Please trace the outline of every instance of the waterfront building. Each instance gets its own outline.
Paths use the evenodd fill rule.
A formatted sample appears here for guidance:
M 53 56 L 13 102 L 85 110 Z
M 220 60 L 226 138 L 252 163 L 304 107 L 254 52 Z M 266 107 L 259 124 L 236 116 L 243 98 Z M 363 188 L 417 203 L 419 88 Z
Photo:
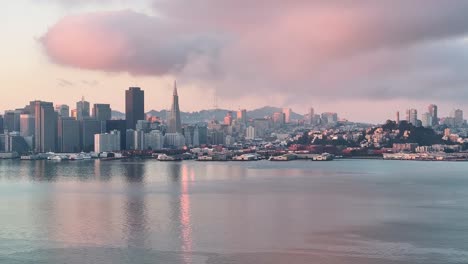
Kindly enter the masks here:
M 20 117 L 20 135 L 23 137 L 30 137 L 34 136 L 35 130 L 35 119 L 34 115 L 28 114 L 22 114 Z
M 56 112 L 57 112 L 59 117 L 63 117 L 66 118 L 70 117 L 70 107 L 68 105 L 62 104 L 60 105 L 56 105 L 55 108 Z
M 35 111 L 34 109 L 35 117 L 35 145 L 34 150 L 39 153 L 50 152 L 56 151 L 57 133 L 57 120 L 58 116 L 54 109 L 53 104 L 49 102 L 35 101 Z
M 92 113 L 92 117 L 97 120 L 101 121 L 105 121 L 113 119 L 112 118 L 112 111 L 110 105 L 111 104 L 94 104 L 93 106 Z
M 145 136 L 144 143 L 145 143 L 144 147 L 145 149 L 160 150 L 164 148 L 164 135 L 160 132 L 162 131 L 155 130 L 148 133 L 146 133 Z
M 180 117 L 179 99 L 177 89 L 177 84 L 178 83 L 174 82 L 174 88 L 173 95 L 172 108 L 171 106 L 170 114 L 168 120 L 168 133 L 182 133 L 181 116 Z
M 96 134 L 94 138 L 95 144 L 94 152 L 98 153 L 120 151 L 120 131 L 115 130 L 108 133 L 100 134 Z
M 135 148 L 135 139 L 134 134 L 135 130 L 131 129 L 127 129 L 125 134 L 126 140 L 126 144 L 125 149 L 128 150 L 134 150 Z
M 125 150 L 127 146 L 126 142 L 127 136 L 126 138 L 127 125 L 126 120 L 109 120 L 105 121 L 105 127 L 106 127 L 105 131 L 108 133 L 109 133 L 114 130 L 118 130 L 119 131 L 121 136 L 120 139 L 121 140 L 120 147 L 121 150 Z
M 165 141 L 165 145 L 171 148 L 181 149 L 181 148 L 185 146 L 185 137 L 180 133 L 166 133 L 164 137 Z
M 0 133 L 1 135 L 4 131 L 4 122 L 3 115 L 0 115 Z
M 94 136 L 97 134 L 103 133 L 102 130 L 102 122 L 92 118 L 89 117 L 82 120 L 79 120 L 80 130 L 80 145 L 81 151 L 88 152 L 94 151 L 95 147 Z
M 76 153 L 81 150 L 80 143 L 80 127 L 79 122 L 75 118 L 67 117 L 60 117 L 58 120 L 58 151 L 64 153 Z
M 125 92 L 126 98 L 126 111 L 126 129 L 136 129 L 136 125 L 138 120 L 145 120 L 144 105 L 144 92 L 141 88 L 137 87 L 131 87 Z
M 81 100 L 82 101 L 77 102 L 76 105 L 76 110 L 77 120 L 82 120 L 90 117 L 90 104 L 87 100 L 86 102 L 83 96 Z

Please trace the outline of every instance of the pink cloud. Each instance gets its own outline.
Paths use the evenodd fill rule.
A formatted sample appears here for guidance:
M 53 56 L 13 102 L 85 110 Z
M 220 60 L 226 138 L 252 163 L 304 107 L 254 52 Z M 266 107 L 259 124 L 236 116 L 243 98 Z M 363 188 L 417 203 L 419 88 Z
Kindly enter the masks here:
M 421 89 L 437 89 L 444 86 L 454 91 L 445 95 L 450 100 L 450 94 L 467 94 L 461 87 L 467 84 L 459 69 L 461 65 L 468 66 L 463 57 L 466 53 L 458 40 L 468 32 L 468 2 L 455 0 L 335 1 L 296 1 L 198 0 L 190 2 L 179 0 L 155 1 L 154 7 L 158 17 L 129 11 L 95 13 L 65 17 L 52 26 L 42 39 L 46 53 L 55 62 L 67 66 L 106 71 L 153 75 L 174 74 L 201 87 L 217 87 L 221 95 L 236 96 L 247 92 L 261 94 L 268 93 L 284 95 L 285 100 L 305 100 L 303 94 L 310 94 L 324 98 L 351 97 L 370 97 L 380 99 L 395 98 L 420 93 Z

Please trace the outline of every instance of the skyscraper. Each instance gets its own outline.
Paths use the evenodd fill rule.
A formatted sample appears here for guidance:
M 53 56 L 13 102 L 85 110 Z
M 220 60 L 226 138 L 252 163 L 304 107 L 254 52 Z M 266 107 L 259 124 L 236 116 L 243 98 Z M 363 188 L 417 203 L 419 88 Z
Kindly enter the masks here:
M 77 120 L 82 120 L 86 118 L 90 117 L 90 103 L 86 101 L 85 100 L 83 96 L 82 99 L 82 100 L 76 103 L 77 116 Z
M 242 124 L 246 124 L 247 122 L 247 110 L 245 109 L 241 109 L 237 111 L 237 120 L 241 121 Z
M 418 126 L 418 122 L 417 111 L 416 109 L 410 109 L 409 112 L 409 123 L 410 123 L 414 126 Z
M 455 126 L 459 127 L 463 125 L 464 121 L 463 115 L 463 111 L 460 109 L 455 109 L 457 110 L 453 110 L 451 114 L 451 117 L 454 118 L 454 122 Z
M 282 113 L 283 112 L 285 116 L 285 123 L 289 123 L 291 122 L 291 118 L 292 112 L 291 108 L 283 108 L 283 109 Z
M 311 107 L 309 110 L 308 116 L 309 122 L 309 124 L 314 124 L 314 120 L 315 114 L 314 108 Z
M 30 137 L 34 136 L 35 130 L 35 119 L 34 115 L 26 114 L 22 114 L 20 117 L 20 135 L 23 137 Z
M 174 83 L 173 100 L 169 118 L 168 121 L 168 133 L 182 133 L 182 129 L 180 113 L 179 104 L 179 99 L 177 89 L 177 84 L 175 81 Z
M 55 112 L 53 104 L 49 102 L 35 101 L 35 147 L 35 151 L 42 153 L 47 152 L 56 151 L 57 131 L 57 113 Z
M 92 114 L 93 118 L 98 120 L 100 121 L 104 121 L 111 120 L 112 118 L 112 111 L 110 105 L 111 104 L 95 104 L 93 105 Z
M 428 112 L 423 114 L 422 115 L 421 119 L 422 123 L 422 126 L 425 127 L 432 127 L 433 125 L 432 114 Z
M 137 87 L 130 87 L 126 92 L 126 117 L 127 129 L 136 129 L 136 124 L 138 120 L 145 120 L 144 105 L 144 92 L 141 88 Z
M 67 117 L 60 117 L 58 123 L 58 151 L 64 153 L 76 153 L 81 149 L 80 144 L 80 126 L 79 122 L 75 118 Z
M 428 112 L 430 113 L 432 120 L 432 126 L 437 125 L 439 124 L 438 115 L 438 109 L 437 105 L 433 104 L 430 104 L 428 107 Z
M 68 105 L 63 104 L 61 105 L 56 105 L 55 109 L 58 113 L 59 117 L 65 117 L 63 118 L 70 117 L 70 109 Z

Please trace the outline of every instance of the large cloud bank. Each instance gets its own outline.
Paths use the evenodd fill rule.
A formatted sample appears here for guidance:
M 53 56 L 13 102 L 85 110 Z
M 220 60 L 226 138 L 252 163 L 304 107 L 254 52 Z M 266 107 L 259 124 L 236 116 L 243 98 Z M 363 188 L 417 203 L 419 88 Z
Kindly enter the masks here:
M 369 98 L 382 99 L 407 98 L 453 100 L 468 99 L 468 78 L 466 72 L 468 65 L 468 47 L 464 38 L 468 31 L 468 2 L 461 0 L 446 0 L 342 1 L 326 0 L 322 1 L 242 0 L 159 0 L 153 2 L 154 16 L 128 10 L 71 15 L 59 20 L 41 39 L 45 51 L 53 62 L 66 66 L 110 72 L 126 72 L 136 75 L 176 75 L 192 83 L 209 88 L 216 87 L 220 94 L 231 96 L 244 95 L 278 94 L 289 100 L 306 100 L 304 95 L 326 98 Z

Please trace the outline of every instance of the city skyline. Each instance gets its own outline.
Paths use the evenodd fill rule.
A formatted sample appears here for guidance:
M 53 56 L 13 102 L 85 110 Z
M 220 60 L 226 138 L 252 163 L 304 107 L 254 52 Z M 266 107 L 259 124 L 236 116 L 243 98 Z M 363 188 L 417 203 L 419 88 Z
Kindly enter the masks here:
M 144 87 L 149 99 L 145 110 L 170 108 L 170 96 L 166 96 L 172 89 L 172 80 L 177 77 L 181 84 L 178 89 L 190 100 L 184 100 L 184 111 L 211 109 L 217 96 L 220 108 L 231 109 L 245 108 L 252 109 L 268 105 L 291 108 L 304 115 L 311 106 L 322 112 L 336 111 L 351 120 L 376 122 L 393 117 L 395 109 L 425 108 L 427 103 L 433 101 L 448 115 L 452 108 L 464 109 L 467 83 L 463 72 L 468 19 L 465 15 L 468 4 L 460 1 L 424 1 L 425 11 L 420 10 L 420 1 L 381 2 L 377 5 L 366 1 L 356 3 L 352 9 L 345 3 L 321 1 L 291 3 L 274 1 L 267 5 L 251 4 L 250 12 L 239 12 L 244 2 L 202 0 L 196 7 L 179 0 L 166 4 L 153 0 L 125 1 L 65 0 L 43 1 L 20 0 L 7 3 L 0 13 L 6 20 L 0 27 L 4 35 L 4 48 L 0 52 L 6 62 L 0 69 L 7 74 L 3 85 L 13 88 L 3 92 L 0 112 L 24 104 L 24 94 L 36 99 L 72 105 L 84 94 L 89 102 L 110 103 L 115 110 L 124 111 L 124 103 L 116 95 L 130 86 Z M 401 21 L 390 19 L 389 5 L 404 17 Z M 329 25 L 335 34 L 313 30 L 322 25 Z M 264 25 L 272 25 L 279 29 L 273 34 L 262 29 Z M 221 16 L 213 10 L 229 10 L 232 15 Z M 234 23 L 239 19 L 254 27 L 248 27 L 241 23 Z M 154 32 L 154 37 L 146 38 L 148 32 Z M 101 43 L 108 43 L 104 49 Z

